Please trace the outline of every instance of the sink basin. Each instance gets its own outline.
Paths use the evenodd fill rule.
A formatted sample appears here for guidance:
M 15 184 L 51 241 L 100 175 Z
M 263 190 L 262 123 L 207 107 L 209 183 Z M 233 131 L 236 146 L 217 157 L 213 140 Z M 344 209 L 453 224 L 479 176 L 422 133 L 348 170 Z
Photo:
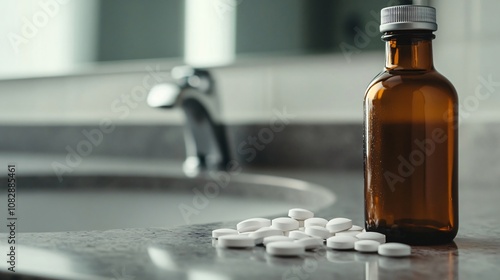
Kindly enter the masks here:
M 169 227 L 188 224 L 205 223 L 236 220 L 262 216 L 285 215 L 288 208 L 299 207 L 317 210 L 333 203 L 336 198 L 332 192 L 320 186 L 298 180 L 271 176 L 244 174 L 234 175 L 223 181 L 215 181 L 212 176 L 206 175 L 195 178 L 189 178 L 182 175 L 155 176 L 123 175 L 103 174 L 105 175 L 81 175 L 65 176 L 61 183 L 55 176 L 41 175 L 24 175 L 18 178 L 17 201 L 16 213 L 19 232 L 41 232 L 99 230 L 146 227 Z M 1 192 L 0 201 L 7 201 L 6 192 Z M 0 211 L 0 219 L 6 221 L 6 211 Z

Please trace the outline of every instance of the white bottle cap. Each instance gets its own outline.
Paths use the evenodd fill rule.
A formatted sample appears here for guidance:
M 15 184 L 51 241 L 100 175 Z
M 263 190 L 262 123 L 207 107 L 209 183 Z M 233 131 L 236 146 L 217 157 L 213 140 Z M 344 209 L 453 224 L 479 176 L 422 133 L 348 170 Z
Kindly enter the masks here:
M 380 32 L 394 31 L 399 30 L 429 30 L 436 31 L 438 27 L 436 21 L 436 12 L 435 8 L 427 6 L 411 5 L 401 5 L 388 7 L 381 10 L 381 19 Z

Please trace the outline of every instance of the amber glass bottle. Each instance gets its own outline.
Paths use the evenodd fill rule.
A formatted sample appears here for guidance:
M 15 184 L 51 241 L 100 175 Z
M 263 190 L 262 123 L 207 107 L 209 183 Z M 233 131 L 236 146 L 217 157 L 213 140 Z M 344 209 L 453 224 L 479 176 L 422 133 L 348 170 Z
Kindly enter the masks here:
M 433 31 L 437 30 L 434 7 L 406 5 L 389 7 L 382 10 L 382 23 L 380 28 L 386 45 L 386 67 L 368 86 L 364 100 L 364 133 L 365 225 L 367 230 L 385 234 L 388 241 L 425 245 L 451 242 L 457 234 L 458 226 L 458 133 L 457 94 L 452 84 L 434 69 L 432 54 Z

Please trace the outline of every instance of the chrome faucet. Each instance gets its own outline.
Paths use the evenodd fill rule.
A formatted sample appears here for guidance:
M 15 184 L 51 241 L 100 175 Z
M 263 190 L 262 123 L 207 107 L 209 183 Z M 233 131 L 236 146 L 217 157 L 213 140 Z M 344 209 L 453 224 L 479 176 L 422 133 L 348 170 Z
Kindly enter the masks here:
M 203 170 L 221 170 L 226 168 L 229 161 L 229 155 L 224 125 L 222 125 L 220 111 L 220 103 L 214 89 L 214 82 L 210 74 L 207 70 L 193 68 L 189 66 L 180 66 L 172 69 L 171 74 L 176 83 L 166 83 L 155 85 L 150 91 L 147 100 L 148 105 L 152 107 L 168 109 L 178 107 L 182 108 L 186 119 L 186 124 L 184 128 L 184 134 L 186 149 L 186 159 L 183 165 L 184 172 L 190 176 L 194 176 Z

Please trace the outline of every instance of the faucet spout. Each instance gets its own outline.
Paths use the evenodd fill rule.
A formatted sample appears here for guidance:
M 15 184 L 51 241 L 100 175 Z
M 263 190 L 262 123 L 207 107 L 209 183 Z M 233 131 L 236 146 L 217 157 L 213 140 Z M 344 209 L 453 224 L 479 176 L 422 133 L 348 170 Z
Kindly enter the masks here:
M 171 73 L 176 83 L 158 84 L 152 88 L 148 96 L 147 102 L 150 107 L 167 109 L 180 107 L 185 115 L 186 123 L 184 127 L 184 134 L 186 149 L 186 159 L 183 166 L 185 173 L 190 176 L 194 176 L 203 170 L 224 170 L 229 162 L 229 156 L 228 147 L 226 139 L 225 127 L 221 122 L 219 101 L 215 93 L 214 87 L 214 83 L 209 72 L 203 69 L 197 69 L 187 66 L 183 66 L 174 68 Z

